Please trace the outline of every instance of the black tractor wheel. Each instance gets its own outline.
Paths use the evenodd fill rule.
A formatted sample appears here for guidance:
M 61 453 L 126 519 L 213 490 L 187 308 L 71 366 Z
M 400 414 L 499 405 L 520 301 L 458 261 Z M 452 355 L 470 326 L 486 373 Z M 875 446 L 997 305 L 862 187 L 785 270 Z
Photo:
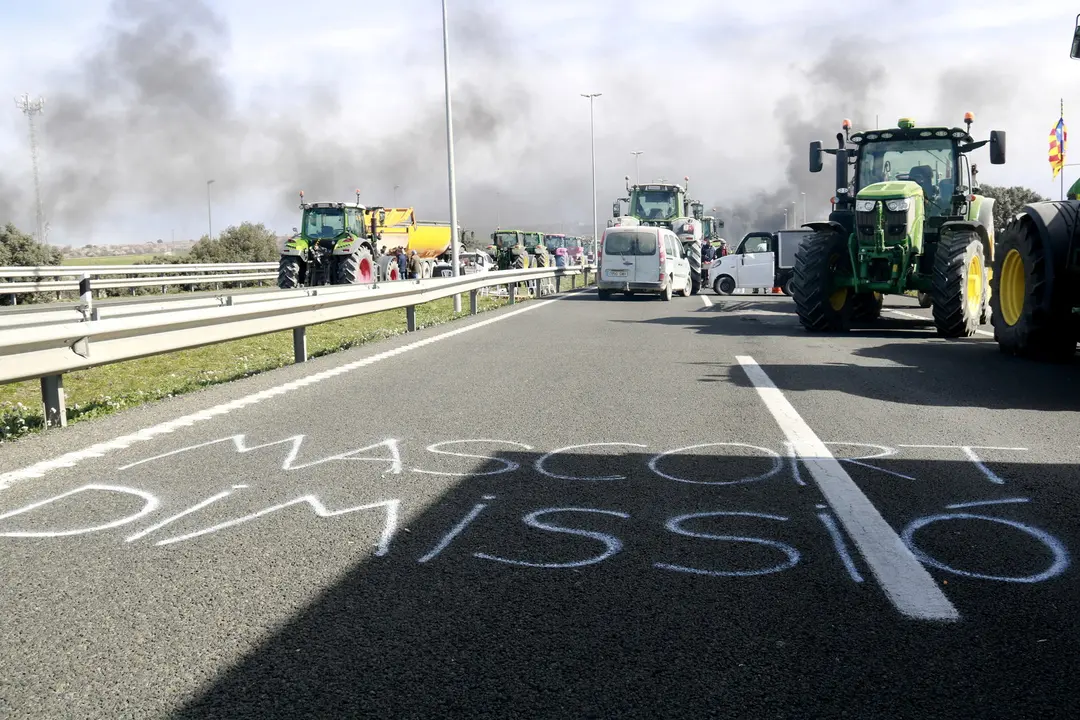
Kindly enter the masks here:
M 334 270 L 334 279 L 333 284 L 337 285 L 360 284 L 367 284 L 375 281 L 375 266 L 370 251 L 365 248 L 359 248 L 350 255 L 335 257 Z
M 279 271 L 277 281 L 277 286 L 281 289 L 292 289 L 300 287 L 303 277 L 304 266 L 300 257 L 294 256 L 284 256 L 280 258 L 279 267 Z
M 736 286 L 734 279 L 729 276 L 724 275 L 716 279 L 714 286 L 714 292 L 718 295 L 730 295 L 734 293 Z
M 939 335 L 949 338 L 969 337 L 974 335 L 979 326 L 985 294 L 986 270 L 983 245 L 978 234 L 972 230 L 944 234 L 938 242 L 934 263 L 931 295 L 934 321 Z
M 850 287 L 834 288 L 833 279 L 838 270 L 850 270 L 850 260 L 845 239 L 838 234 L 830 231 L 818 231 L 807 237 L 796 252 L 792 286 L 793 296 L 800 322 L 807 330 L 816 332 L 829 331 L 843 331 L 848 329 L 855 307 L 855 294 Z
M 854 306 L 852 316 L 854 320 L 862 322 L 872 322 L 879 319 L 882 311 L 884 295 L 876 292 L 863 292 L 855 295 L 853 300 Z
M 781 287 L 782 292 L 787 296 L 793 296 L 794 293 L 793 288 L 794 277 L 792 276 L 785 280 Z
M 701 288 L 701 277 L 700 273 L 691 271 L 690 278 L 690 295 L 697 295 Z
M 1069 244 L 1070 237 L 1043 237 L 1031 221 L 1013 219 L 997 239 L 996 260 L 992 280 L 991 307 L 995 338 L 1002 353 L 1058 361 L 1070 359 L 1076 350 L 1077 334 L 1069 303 L 1055 300 L 1050 274 L 1052 259 L 1051 247 L 1056 243 Z
M 597 298 L 600 300 L 609 300 L 611 296 L 611 291 L 604 289 L 598 289 L 597 294 Z
M 932 305 L 932 299 L 930 294 L 920 291 L 917 292 L 918 303 L 921 308 L 930 308 Z

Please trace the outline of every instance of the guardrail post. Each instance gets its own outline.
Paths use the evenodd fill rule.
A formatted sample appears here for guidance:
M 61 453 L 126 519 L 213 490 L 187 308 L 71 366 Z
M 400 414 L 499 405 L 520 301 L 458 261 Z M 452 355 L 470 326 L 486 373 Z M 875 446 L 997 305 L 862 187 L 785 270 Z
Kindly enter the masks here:
M 555 276 L 555 290 L 556 294 L 561 293 L 561 276 Z
M 11 295 L 12 305 L 15 306 L 18 304 L 18 297 L 16 293 L 12 293 Z
M 416 332 L 416 310 L 415 305 L 406 306 L 406 314 L 407 332 Z
M 43 406 L 43 414 L 46 429 L 67 426 L 66 403 L 62 375 L 52 375 L 40 378 L 41 393 Z
M 302 363 L 307 362 L 308 358 L 306 335 L 306 327 L 302 326 L 293 328 L 293 337 L 294 359 L 295 363 Z
M 511 305 L 515 304 L 516 284 L 514 283 L 509 283 L 507 287 L 508 287 L 508 304 Z
M 475 290 L 470 291 L 470 314 L 474 315 L 478 314 L 478 296 L 479 290 Z

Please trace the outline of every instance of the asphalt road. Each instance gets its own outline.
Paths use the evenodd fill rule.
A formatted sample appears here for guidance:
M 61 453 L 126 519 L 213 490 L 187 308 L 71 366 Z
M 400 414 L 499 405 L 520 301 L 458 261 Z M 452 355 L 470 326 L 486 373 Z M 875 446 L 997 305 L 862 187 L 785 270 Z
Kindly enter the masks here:
M 1078 567 L 1080 365 L 1038 365 L 1002 356 L 987 335 L 963 341 L 938 340 L 915 303 L 892 298 L 885 320 L 842 336 L 807 335 L 798 327 L 790 298 L 749 296 L 597 300 L 594 292 L 506 309 L 19 442 L 0 451 L 0 596 L 2 603 L 0 718 L 650 717 L 1073 718 L 1080 694 Z

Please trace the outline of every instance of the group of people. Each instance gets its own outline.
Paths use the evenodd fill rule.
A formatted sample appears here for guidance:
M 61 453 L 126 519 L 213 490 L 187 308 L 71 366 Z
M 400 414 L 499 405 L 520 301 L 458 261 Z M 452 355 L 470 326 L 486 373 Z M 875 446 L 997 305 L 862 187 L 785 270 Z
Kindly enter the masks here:
M 422 276 L 422 270 L 420 260 L 416 250 L 412 250 L 410 254 L 406 255 L 405 247 L 398 246 L 390 250 L 388 254 L 395 257 L 399 269 L 399 273 L 402 278 L 409 279 L 420 279 Z
M 728 254 L 727 242 L 721 239 L 715 246 L 709 239 L 703 241 L 702 252 L 702 260 L 705 262 L 711 262 Z

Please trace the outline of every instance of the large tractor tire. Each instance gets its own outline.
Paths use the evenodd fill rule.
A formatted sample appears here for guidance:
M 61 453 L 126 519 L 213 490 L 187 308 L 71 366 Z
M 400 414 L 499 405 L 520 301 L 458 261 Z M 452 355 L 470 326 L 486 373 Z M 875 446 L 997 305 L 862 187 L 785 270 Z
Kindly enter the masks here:
M 854 295 L 854 308 L 852 314 L 852 319 L 856 321 L 865 322 L 873 322 L 880 318 L 883 306 L 884 295 L 876 292 L 863 292 Z
M 918 290 L 917 295 L 918 303 L 921 308 L 930 308 L 932 305 L 932 299 L 930 294 Z
M 836 232 L 828 231 L 816 231 L 804 240 L 796 252 L 792 288 L 798 316 L 803 327 L 812 332 L 845 331 L 849 329 L 856 303 L 856 295 L 851 288 L 834 289 L 832 281 L 835 273 L 842 269 L 850 269 L 850 259 L 845 239 Z
M 279 263 L 279 271 L 277 281 L 277 286 L 281 289 L 291 289 L 298 288 L 303 280 L 304 270 L 304 264 L 300 257 L 294 256 L 282 256 Z
M 336 256 L 334 260 L 334 270 L 333 285 L 369 284 L 375 282 L 375 266 L 370 251 L 366 248 L 359 248 L 350 255 Z
M 688 261 L 690 266 L 690 274 L 692 282 L 692 294 L 696 294 L 700 291 L 701 285 L 702 261 L 702 245 L 697 242 L 689 242 L 683 246 L 686 252 Z
M 978 234 L 973 231 L 961 231 L 944 234 L 938 243 L 934 262 L 931 295 L 934 321 L 938 334 L 947 338 L 969 337 L 975 335 L 981 320 L 985 296 L 987 271 L 983 246 Z
M 1053 285 L 1052 250 L 1059 243 L 1067 247 L 1070 239 L 1067 235 L 1057 236 L 1043 236 L 1031 221 L 1012 219 L 997 239 L 996 259 L 992 280 L 991 307 L 995 338 L 1002 352 L 1011 355 L 1061 361 L 1069 359 L 1076 352 L 1077 333 L 1065 292 L 1055 293 Z
M 379 274 L 380 279 L 384 281 L 396 281 L 402 279 L 400 271 L 400 267 L 396 257 L 388 255 L 384 255 L 378 260 Z

